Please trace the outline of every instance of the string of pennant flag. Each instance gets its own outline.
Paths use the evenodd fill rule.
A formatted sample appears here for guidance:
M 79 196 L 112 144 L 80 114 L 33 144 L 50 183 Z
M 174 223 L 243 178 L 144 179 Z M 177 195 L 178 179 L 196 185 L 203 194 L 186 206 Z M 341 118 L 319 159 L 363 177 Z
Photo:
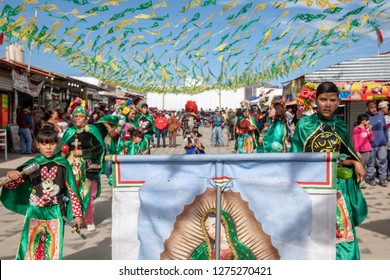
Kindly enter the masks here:
M 193 94 L 214 89 L 220 90 L 237 88 L 284 78 L 291 72 L 303 67 L 313 67 L 320 59 L 346 49 L 363 38 L 367 33 L 380 31 L 379 27 L 388 28 L 390 19 L 385 0 L 301 0 L 267 1 L 169 0 L 165 1 L 87 0 L 42 1 L 38 0 L 0 1 L 0 41 L 19 42 L 41 52 L 52 52 L 61 60 L 89 75 L 104 81 L 116 84 L 131 90 L 143 92 L 178 93 Z

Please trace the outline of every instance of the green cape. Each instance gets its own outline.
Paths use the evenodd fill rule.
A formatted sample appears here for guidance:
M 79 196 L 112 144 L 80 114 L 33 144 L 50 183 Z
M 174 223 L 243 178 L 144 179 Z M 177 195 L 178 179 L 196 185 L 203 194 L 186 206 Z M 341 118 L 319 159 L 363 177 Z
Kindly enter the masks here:
M 368 212 L 367 203 L 363 195 L 361 190 L 358 186 L 355 173 L 350 179 L 344 180 L 337 177 L 337 190 L 342 192 L 352 225 L 352 230 L 354 237 L 354 241 L 350 242 L 342 242 L 336 244 L 336 259 L 359 259 L 360 257 L 357 237 L 355 231 L 355 227 L 361 224 L 367 216 Z M 348 155 L 350 160 L 351 159 L 360 161 L 351 144 L 348 137 L 347 128 L 343 121 L 335 117 L 328 120 L 317 114 L 312 114 L 299 120 L 295 129 L 291 149 L 292 152 L 304 152 L 309 144 L 310 146 L 309 140 L 312 136 L 321 131 L 322 123 L 325 123 L 333 129 L 341 144 L 340 151 L 328 151 Z M 340 219 L 340 214 L 337 210 L 337 220 Z M 348 167 L 349 168 L 354 171 L 354 168 Z
M 252 124 L 256 129 L 254 132 L 254 135 L 251 135 L 253 139 L 253 143 L 254 147 L 253 146 L 254 151 L 257 150 L 260 145 L 259 141 L 260 131 L 260 130 L 254 117 L 250 115 L 249 116 L 248 118 Z M 239 138 L 241 138 L 245 135 L 239 135 L 236 133 L 235 132 L 236 143 L 235 143 L 237 151 L 241 148 L 237 146 L 240 145 L 242 145 L 243 141 L 239 141 Z M 238 117 L 235 127 L 242 121 L 247 118 L 246 117 L 242 115 Z
M 27 175 L 23 184 L 19 186 L 15 189 L 10 189 L 3 187 L 1 194 L 1 200 L 4 206 L 8 209 L 14 212 L 25 215 L 27 210 L 30 205 L 29 200 L 32 189 L 30 180 Z M 69 186 L 81 201 L 80 195 L 73 175 L 71 167 L 66 159 L 62 157 L 57 155 L 52 158 L 48 159 L 42 155 L 36 157 L 29 160 L 15 169 L 21 172 L 24 167 L 34 162 L 38 163 L 40 166 L 49 162 L 54 162 L 57 164 L 66 168 L 66 179 Z M 69 199 L 69 203 L 67 212 L 67 216 L 69 220 L 73 220 L 71 208 L 71 202 L 70 197 L 68 192 L 66 192 L 66 195 Z M 83 209 L 84 214 L 86 209 Z
M 105 172 L 105 167 L 104 154 L 105 156 L 104 150 L 105 144 L 99 130 L 93 125 L 86 125 L 85 127 L 86 131 L 90 133 L 95 136 L 101 145 L 103 149 L 103 152 L 98 159 L 101 166 L 103 167 L 99 174 L 104 174 Z M 67 143 L 70 139 L 70 138 L 80 129 L 73 126 L 68 128 L 65 132 L 61 141 L 61 143 L 58 147 L 56 153 L 59 154 L 61 153 L 61 147 Z M 96 198 L 98 198 L 99 197 L 101 192 L 101 187 L 100 178 L 99 176 L 98 183 L 98 188 Z
M 350 159 L 360 161 L 360 159 L 356 153 L 349 140 L 349 136 L 347 132 L 347 128 L 344 122 L 338 118 L 334 117 L 328 120 L 317 114 L 312 114 L 312 115 L 301 118 L 298 122 L 294 131 L 291 150 L 293 152 L 303 152 L 305 148 L 308 143 L 307 141 L 314 133 L 318 132 L 321 128 L 320 124 L 324 123 L 328 125 L 333 128 L 341 142 L 341 148 L 339 153 L 348 155 Z
M 275 142 L 279 143 L 283 146 L 283 150 L 287 152 L 287 148 L 286 146 L 288 134 L 287 125 L 278 120 L 279 121 L 273 121 L 271 122 L 269 127 L 264 135 L 263 142 L 263 144 L 260 144 L 258 150 L 257 148 L 257 152 L 275 152 L 272 148 L 272 143 Z

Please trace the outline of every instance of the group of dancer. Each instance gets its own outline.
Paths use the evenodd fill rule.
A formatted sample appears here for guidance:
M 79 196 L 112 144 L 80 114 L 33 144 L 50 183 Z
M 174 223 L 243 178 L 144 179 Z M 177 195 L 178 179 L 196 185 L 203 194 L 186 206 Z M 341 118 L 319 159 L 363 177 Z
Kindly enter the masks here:
M 84 100 L 78 98 L 69 105 L 69 112 L 72 116 L 73 125 L 66 130 L 60 144 L 56 130 L 50 125 L 43 126 L 37 137 L 40 155 L 28 161 L 15 170 L 7 172 L 7 178 L 1 193 L 1 200 L 6 208 L 26 216 L 16 259 L 61 259 L 63 243 L 65 221 L 73 221 L 76 232 L 85 225 L 90 232 L 96 229 L 94 221 L 95 201 L 101 193 L 100 174 L 110 175 L 104 156 L 108 154 L 150 154 L 150 138 L 155 132 L 153 118 L 148 113 L 147 103 L 142 105 L 139 113 L 132 102 L 123 102 L 117 105 L 117 114 L 104 116 L 94 125 L 88 125 L 89 109 Z M 291 152 L 332 152 L 344 154 L 348 157 L 339 162 L 353 171 L 353 176 L 347 179 L 337 178 L 336 259 L 360 259 L 355 227 L 362 223 L 367 214 L 367 205 L 358 184 L 366 175 L 365 170 L 348 139 L 346 125 L 333 115 L 340 101 L 338 87 L 332 83 L 326 82 L 318 86 L 316 94 L 317 112 L 313 115 L 302 118 L 297 124 L 291 143 Z M 256 152 L 286 152 L 288 129 L 286 121 L 283 117 L 284 104 L 274 103 L 267 113 L 271 121 L 265 133 L 259 130 L 254 119 L 249 113 L 249 107 L 245 104 L 235 126 L 237 138 L 237 153 Z M 186 103 L 186 112 L 182 118 L 183 138 L 192 144 L 192 153 L 201 153 L 203 146 L 196 145 L 196 137 L 201 137 L 198 124 L 200 117 L 196 114 L 197 108 L 195 103 Z M 38 168 L 26 174 L 34 163 Z
M 101 192 L 100 174 L 109 174 L 109 161 L 104 161 L 104 156 L 108 154 L 150 154 L 150 137 L 155 131 L 153 119 L 148 113 L 148 104 L 143 104 L 138 112 L 131 100 L 117 104 L 117 113 L 100 118 L 97 124 L 88 124 L 90 111 L 84 99 L 77 98 L 70 103 L 68 110 L 72 117 L 73 125 L 66 130 L 60 142 L 54 126 L 49 123 L 44 125 L 37 135 L 37 139 L 40 155 L 24 163 L 15 170 L 7 172 L 6 180 L 2 184 L 1 201 L 7 209 L 26 216 L 23 227 L 22 235 L 17 252 L 16 259 L 33 259 L 37 260 L 62 259 L 62 253 L 65 222 L 73 222 L 73 231 L 80 232 L 81 227 L 86 227 L 88 231 L 95 231 L 95 199 L 99 197 Z
M 268 115 L 269 121 L 262 130 L 260 129 L 254 117 L 250 113 L 249 102 L 244 101 L 241 105 L 241 116 L 238 117 L 235 127 L 236 143 L 236 149 L 237 153 L 251 153 L 255 152 L 259 153 L 270 152 L 287 152 L 288 150 L 289 142 L 293 132 L 289 123 L 286 117 L 284 104 L 280 103 L 272 103 L 268 109 Z

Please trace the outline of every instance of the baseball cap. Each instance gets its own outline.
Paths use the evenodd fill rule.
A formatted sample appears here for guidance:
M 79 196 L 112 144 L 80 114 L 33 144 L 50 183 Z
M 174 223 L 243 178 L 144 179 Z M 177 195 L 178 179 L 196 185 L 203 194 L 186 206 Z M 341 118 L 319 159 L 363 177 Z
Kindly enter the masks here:
M 387 101 L 382 101 L 378 104 L 378 108 L 384 108 L 388 107 L 389 102 Z

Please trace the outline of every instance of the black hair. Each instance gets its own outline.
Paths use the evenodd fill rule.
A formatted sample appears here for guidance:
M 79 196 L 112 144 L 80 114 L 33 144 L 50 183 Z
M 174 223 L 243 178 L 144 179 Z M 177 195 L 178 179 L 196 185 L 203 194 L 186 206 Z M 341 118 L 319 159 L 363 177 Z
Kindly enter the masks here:
M 141 131 L 137 129 L 134 129 L 131 133 L 131 137 L 132 139 L 136 137 L 144 138 L 142 137 L 144 137 L 144 133 Z
M 321 94 L 326 93 L 333 92 L 337 93 L 337 96 L 339 96 L 339 90 L 337 86 L 332 82 L 323 82 L 317 87 L 316 94 L 316 98 L 318 98 Z
M 286 110 L 283 104 L 279 103 L 274 103 L 273 106 L 275 110 L 275 113 L 274 120 L 280 120 L 283 124 L 287 123 Z
M 43 118 L 44 121 L 48 121 L 52 116 L 54 112 L 53 110 L 47 110 L 49 111 L 45 111 L 44 114 L 45 114 Z
M 360 114 L 359 116 L 358 114 L 357 121 L 355 124 L 355 126 L 360 125 L 363 121 L 368 120 L 369 120 L 369 116 L 368 116 L 365 114 Z
M 374 100 L 370 100 L 366 102 L 366 107 L 370 106 L 368 105 L 372 103 L 373 105 L 374 103 L 376 107 L 377 106 L 377 102 Z
M 42 127 L 38 133 L 36 138 L 38 143 L 46 144 L 51 143 L 58 143 L 58 135 L 56 131 L 55 130 L 54 124 L 50 123 L 45 123 Z

